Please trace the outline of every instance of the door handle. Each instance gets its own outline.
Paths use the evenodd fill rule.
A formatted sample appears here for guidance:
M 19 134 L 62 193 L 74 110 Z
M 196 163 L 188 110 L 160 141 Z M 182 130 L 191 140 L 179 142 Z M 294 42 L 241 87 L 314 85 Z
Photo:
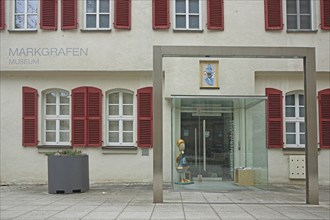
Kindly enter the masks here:
M 206 133 L 205 135 L 206 131 L 205 133 L 206 127 L 206 122 L 207 121 L 203 120 L 203 168 L 205 172 L 206 170 Z
M 195 164 L 197 167 L 197 128 L 195 128 Z

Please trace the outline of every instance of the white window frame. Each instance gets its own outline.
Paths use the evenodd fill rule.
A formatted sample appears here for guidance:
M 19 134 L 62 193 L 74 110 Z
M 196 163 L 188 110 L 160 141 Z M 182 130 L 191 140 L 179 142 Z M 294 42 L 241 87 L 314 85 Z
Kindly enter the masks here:
M 176 0 L 175 0 L 174 5 L 174 24 L 174 30 L 202 30 L 202 0 L 198 0 L 199 2 L 199 13 L 189 13 L 189 0 L 185 0 L 186 13 L 177 13 L 176 10 Z M 189 15 L 198 15 L 199 17 L 199 28 L 189 28 Z M 185 19 L 186 23 L 185 28 L 177 28 L 176 25 L 176 16 L 179 15 L 185 15 L 186 21 Z
M 106 144 L 107 142 L 107 146 L 126 147 L 132 147 L 136 145 L 136 128 L 135 109 L 134 92 L 129 90 L 123 89 L 116 89 L 108 92 L 106 96 L 107 109 L 106 114 L 107 121 L 106 126 L 106 130 L 107 134 L 106 135 L 107 139 Z M 119 93 L 119 115 L 109 115 L 110 105 L 116 105 L 114 104 L 110 104 L 109 101 L 109 95 L 114 93 Z M 132 142 L 123 142 L 123 122 L 126 121 L 131 121 L 133 122 L 133 126 L 132 135 L 133 139 Z M 118 129 L 119 137 L 119 142 L 109 142 L 110 131 L 109 124 L 110 121 L 119 121 L 119 131 Z M 123 95 L 124 93 L 128 93 L 132 95 L 132 104 L 123 104 Z M 126 105 L 132 105 L 133 112 L 132 115 L 124 115 L 123 112 L 123 106 Z
M 304 96 L 304 93 L 301 91 L 296 91 L 294 92 L 290 92 L 285 95 L 285 100 L 288 95 L 294 95 L 295 100 L 295 104 L 294 106 L 292 105 L 287 106 L 285 101 L 285 104 L 284 102 L 285 121 L 284 132 L 285 142 L 286 144 L 285 145 L 286 147 L 297 148 L 304 148 L 305 146 L 305 144 L 301 144 L 300 141 L 300 135 L 305 134 L 305 131 L 301 132 L 300 131 L 300 123 L 305 123 L 304 117 L 300 117 L 299 112 L 299 108 L 304 107 L 306 107 L 304 105 L 300 105 L 299 101 L 299 97 L 300 95 Z M 286 114 L 286 107 L 294 107 L 295 109 L 295 116 L 293 117 L 287 117 Z M 288 144 L 286 138 L 287 140 L 286 135 L 289 134 L 295 134 L 295 144 Z M 286 124 L 288 123 L 294 123 L 295 125 L 295 133 L 286 131 Z
M 87 30 L 111 30 L 112 26 L 111 25 L 111 13 L 112 15 L 111 7 L 112 9 L 111 5 L 112 1 L 111 0 L 107 0 L 109 1 L 109 11 L 108 13 L 102 12 L 100 12 L 100 0 L 96 0 L 96 12 L 94 13 L 87 12 L 87 0 L 85 0 L 84 3 L 84 29 Z M 87 15 L 90 14 L 95 14 L 96 16 L 96 26 L 95 28 L 87 27 Z M 105 28 L 100 28 L 100 15 L 109 15 L 109 27 Z
M 49 90 L 43 94 L 44 103 L 43 101 L 44 113 L 43 115 L 44 119 L 43 131 L 44 137 L 44 143 L 45 145 L 64 146 L 70 146 L 71 144 L 71 99 L 70 92 L 65 90 L 59 89 L 55 89 L 57 90 Z M 50 142 L 46 140 L 47 126 L 46 124 L 48 120 L 52 120 L 56 121 L 56 131 L 55 129 L 56 135 L 56 141 L 54 142 Z M 48 115 L 46 114 L 47 106 L 47 100 L 46 96 L 50 93 L 56 93 L 56 104 L 55 102 L 56 110 L 56 114 L 54 115 Z M 69 101 L 68 104 L 65 104 L 69 106 L 69 115 L 60 115 L 60 105 L 64 105 L 60 103 L 60 92 L 64 92 L 68 94 Z M 69 140 L 66 142 L 60 142 L 60 132 L 63 131 L 67 131 L 69 136 Z M 60 130 L 60 121 L 63 120 L 68 120 L 69 122 L 69 129 L 67 130 Z
M 315 1 L 311 0 L 310 1 L 310 6 L 311 10 L 309 16 L 310 14 L 310 19 L 311 25 L 310 29 L 301 29 L 300 15 L 302 15 L 300 12 L 300 1 L 302 0 L 294 0 L 299 3 L 296 4 L 297 9 L 296 7 L 297 13 L 295 14 L 289 14 L 288 12 L 287 3 L 286 6 L 286 16 L 287 26 L 287 30 L 292 31 L 310 31 L 315 30 L 315 15 L 316 17 L 315 8 Z M 297 28 L 295 29 L 289 28 L 288 25 L 288 15 L 295 15 L 297 18 Z
M 13 30 L 37 30 L 39 21 L 40 1 L 38 0 L 36 0 L 37 6 L 37 12 L 35 13 L 29 13 L 28 10 L 28 0 L 22 0 L 25 2 L 24 7 L 24 12 L 22 13 L 16 13 L 16 0 L 12 1 L 12 9 L 13 15 L 12 20 Z M 31 15 L 36 15 L 37 17 L 36 27 L 32 28 L 28 28 L 28 16 Z M 24 28 L 16 28 L 16 15 L 23 15 L 24 17 Z

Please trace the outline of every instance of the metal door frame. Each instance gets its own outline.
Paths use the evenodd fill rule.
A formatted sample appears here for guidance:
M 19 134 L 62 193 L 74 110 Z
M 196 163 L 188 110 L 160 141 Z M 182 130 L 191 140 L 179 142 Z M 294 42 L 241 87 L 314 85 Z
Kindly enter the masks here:
M 153 46 L 153 135 L 153 199 L 154 203 L 163 203 L 163 116 L 163 108 L 164 96 L 163 98 L 164 80 L 165 74 L 162 67 L 164 57 L 174 57 L 227 58 L 269 58 L 292 59 L 298 59 L 303 60 L 304 76 L 305 121 L 305 134 L 306 140 L 305 144 L 306 166 L 306 204 L 319 204 L 318 166 L 317 133 L 317 121 L 316 106 L 315 102 L 316 98 L 316 72 L 315 47 L 260 47 L 202 46 Z

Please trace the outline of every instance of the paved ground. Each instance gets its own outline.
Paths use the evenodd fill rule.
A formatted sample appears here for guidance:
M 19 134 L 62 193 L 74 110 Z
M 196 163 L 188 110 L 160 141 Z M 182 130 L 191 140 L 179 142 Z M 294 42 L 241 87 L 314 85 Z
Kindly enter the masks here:
M 270 186 L 266 189 L 262 189 L 253 187 L 239 190 L 218 193 L 189 191 L 175 192 L 170 189 L 164 189 L 164 203 L 160 204 L 155 204 L 152 202 L 153 194 L 151 185 L 121 185 L 105 184 L 103 185 L 91 185 L 91 189 L 87 193 L 67 194 L 48 194 L 46 185 L 1 186 L 1 219 L 31 219 L 35 220 L 40 219 L 56 219 L 60 220 L 67 219 L 136 219 L 200 219 L 204 220 L 209 219 L 267 219 L 271 220 L 275 219 L 330 219 L 330 187 L 320 187 L 320 205 L 306 205 L 305 200 L 305 188 L 302 186 L 294 186 L 274 185 Z

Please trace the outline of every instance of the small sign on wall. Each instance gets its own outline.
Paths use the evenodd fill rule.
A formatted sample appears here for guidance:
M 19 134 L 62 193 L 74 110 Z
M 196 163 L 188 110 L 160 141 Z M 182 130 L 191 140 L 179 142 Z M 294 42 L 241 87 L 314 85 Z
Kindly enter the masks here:
M 200 89 L 219 89 L 219 75 L 218 71 L 219 63 L 218 61 L 200 61 Z

